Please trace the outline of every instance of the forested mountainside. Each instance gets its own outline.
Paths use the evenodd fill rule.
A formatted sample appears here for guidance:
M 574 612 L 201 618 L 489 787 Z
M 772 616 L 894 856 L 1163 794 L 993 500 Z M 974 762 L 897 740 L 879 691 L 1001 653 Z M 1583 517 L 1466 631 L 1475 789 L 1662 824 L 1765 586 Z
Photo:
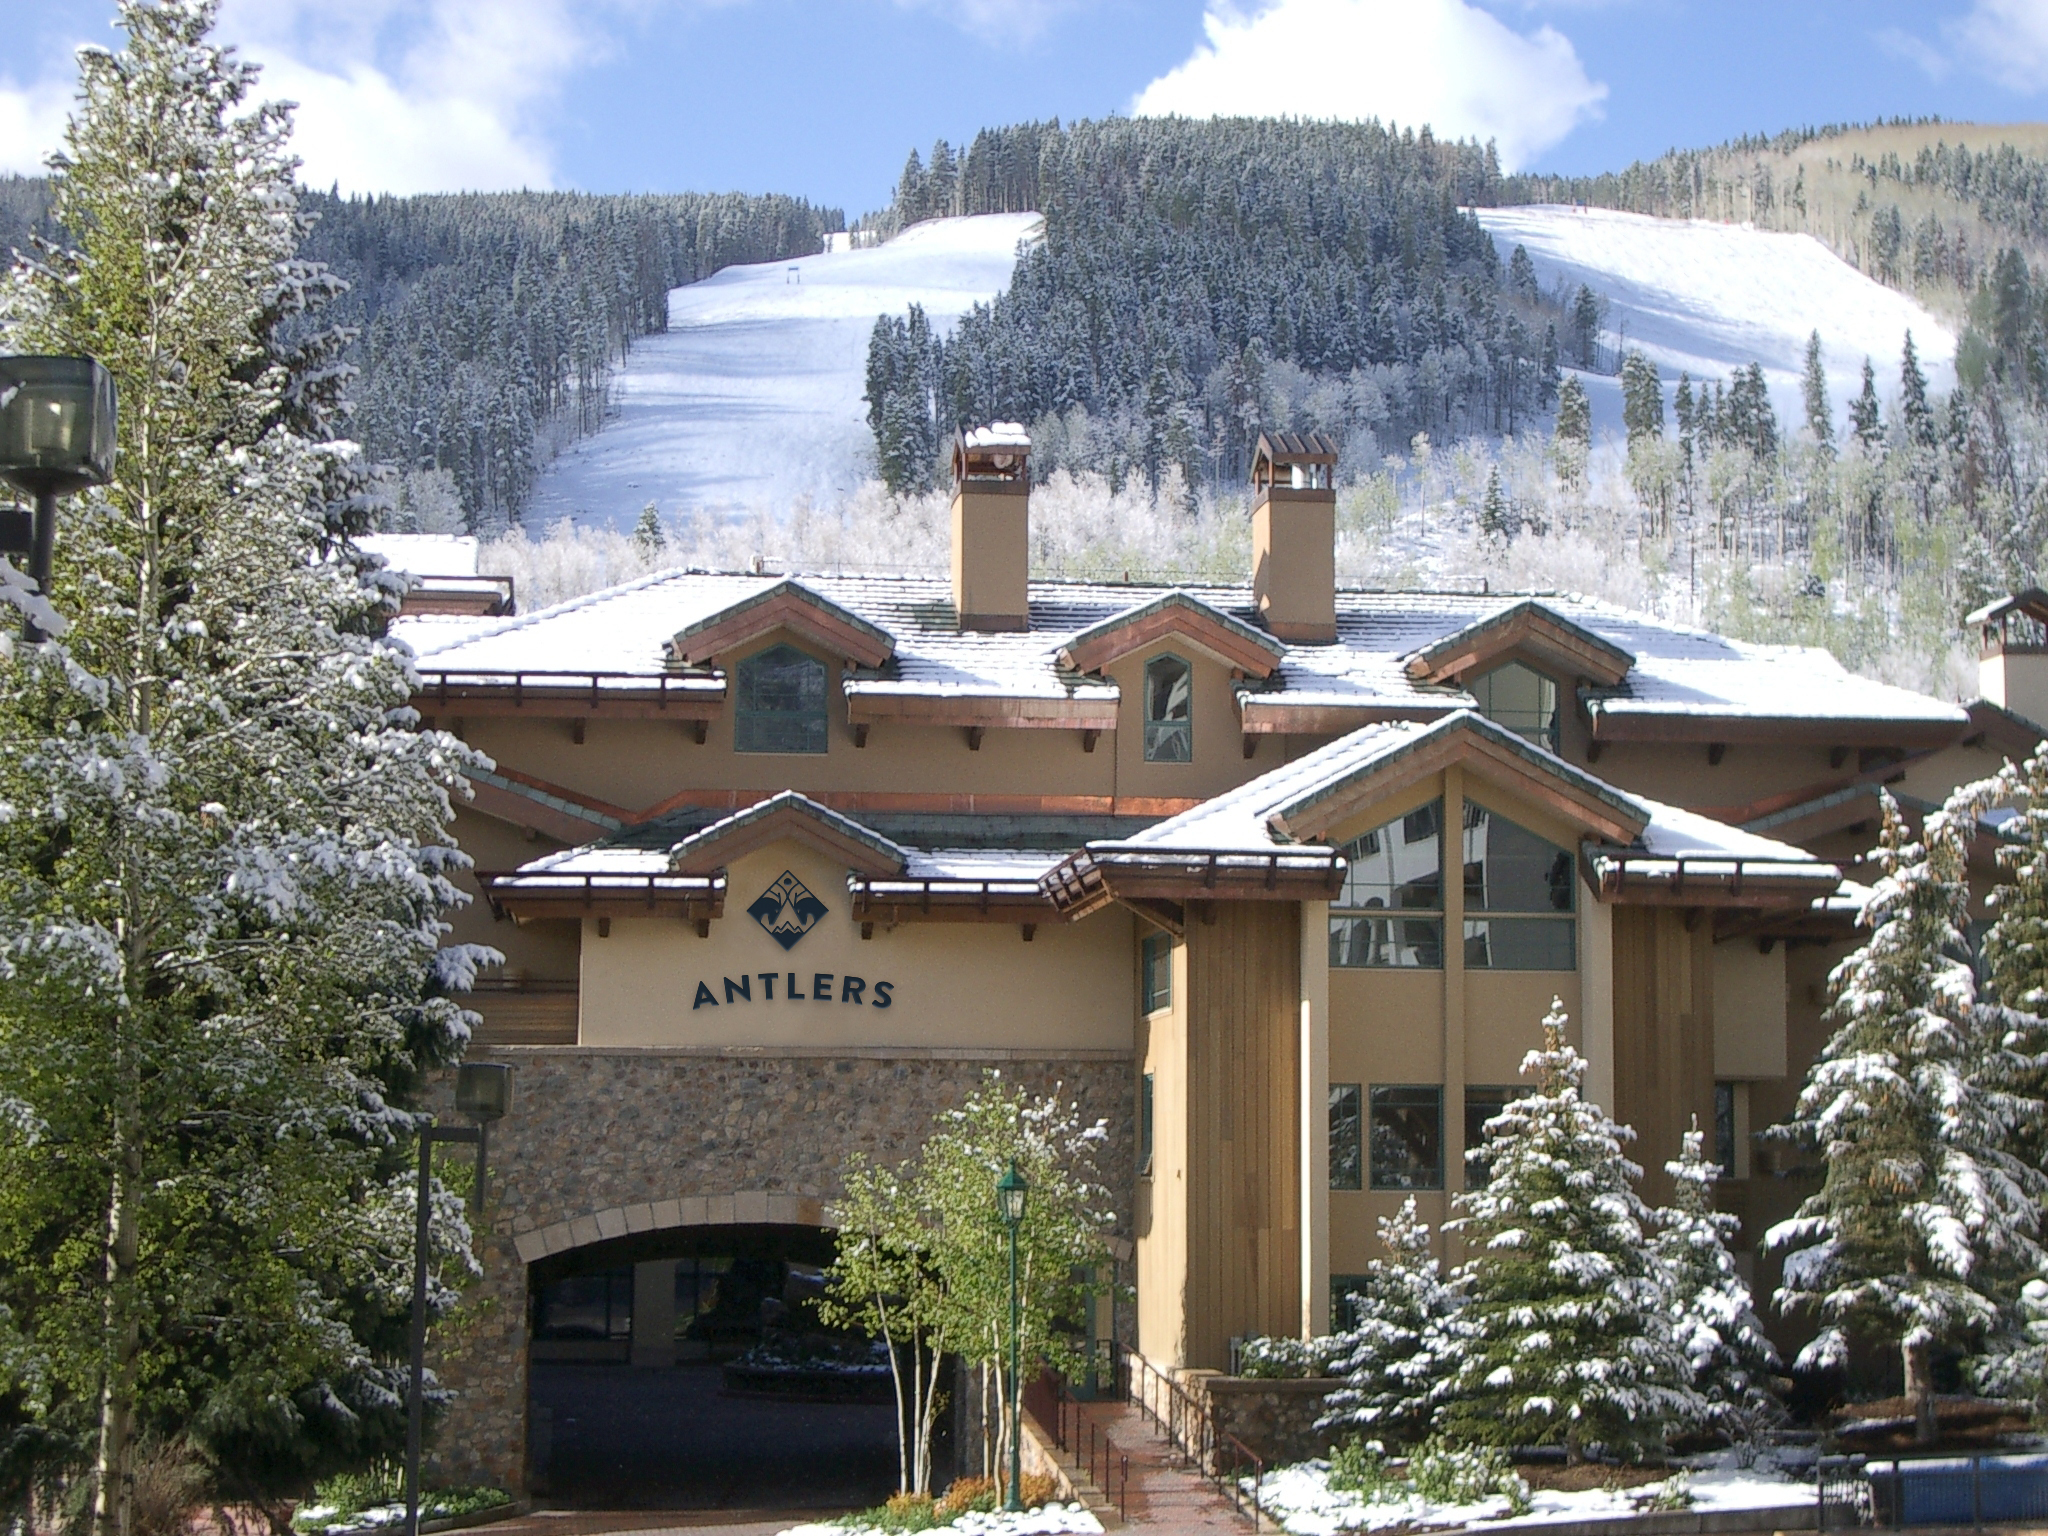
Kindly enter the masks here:
M 356 431 L 369 457 L 405 470 L 450 476 L 472 527 L 492 528 L 517 520 L 539 469 L 559 444 L 596 430 L 604 418 L 612 369 L 636 339 L 666 329 L 668 291 L 733 263 L 766 261 L 819 251 L 826 232 L 843 227 L 841 215 L 786 196 L 622 195 L 522 193 L 356 198 L 313 195 L 304 204 L 318 219 L 301 252 L 349 281 L 349 291 L 324 319 L 357 327 Z
M 1008 293 L 964 317 L 949 340 L 936 336 L 918 312 L 879 320 L 870 345 L 868 402 L 881 475 L 896 490 L 929 485 L 943 439 L 958 422 L 1016 419 L 1034 424 L 1042 472 L 1063 466 L 1159 481 L 1174 468 L 1187 485 L 1240 483 L 1259 428 L 1317 428 L 1338 434 L 1359 465 L 1423 432 L 1515 431 L 1553 401 L 1560 357 L 1590 346 L 1598 315 L 1591 295 L 1569 315 L 1563 295 L 1544 295 L 1525 261 L 1504 265 L 1468 207 L 1496 202 L 1503 179 L 1491 149 L 1363 124 L 1269 120 L 1106 119 L 1063 127 L 1055 121 L 984 132 L 958 158 L 942 141 L 928 163 L 912 155 L 890 210 L 863 223 L 884 232 L 939 214 L 1037 210 L 1045 216 L 1044 240 L 1021 258 Z
M 437 512 L 482 529 L 501 528 L 518 519 L 539 469 L 559 445 L 596 430 L 604 418 L 613 368 L 636 339 L 667 328 L 667 292 L 737 262 L 769 261 L 819 251 L 826 233 L 844 227 L 842 214 L 784 196 L 519 193 L 360 198 L 308 192 L 300 206 L 314 221 L 299 253 L 346 280 L 348 290 L 308 323 L 356 330 L 345 360 L 358 368 L 354 430 L 370 460 L 398 469 L 396 523 L 408 527 Z M 46 184 L 38 178 L 0 178 L 0 253 L 27 245 L 33 233 L 51 237 Z

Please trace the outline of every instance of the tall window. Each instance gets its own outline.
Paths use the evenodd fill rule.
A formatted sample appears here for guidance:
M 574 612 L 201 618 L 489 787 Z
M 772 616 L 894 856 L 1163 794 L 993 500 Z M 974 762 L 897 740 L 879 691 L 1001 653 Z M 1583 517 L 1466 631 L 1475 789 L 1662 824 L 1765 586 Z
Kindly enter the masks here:
M 1154 1154 L 1155 1116 L 1155 1073 L 1146 1073 L 1141 1077 L 1139 1111 L 1139 1174 L 1150 1175 Z
M 1348 863 L 1344 885 L 1330 913 L 1330 965 L 1340 967 L 1442 967 L 1442 802 L 1432 802 L 1364 834 L 1342 849 Z
M 1466 1165 L 1466 1188 L 1483 1188 L 1490 1179 L 1490 1167 L 1486 1162 L 1471 1156 L 1473 1150 L 1485 1145 L 1485 1123 L 1501 1113 L 1507 1103 L 1520 1096 L 1523 1090 L 1505 1087 L 1468 1085 L 1465 1090 L 1464 1106 Z
M 1552 753 L 1559 750 L 1558 689 L 1555 681 L 1517 662 L 1511 662 L 1469 683 L 1480 714 Z
M 1729 1081 L 1719 1081 L 1715 1083 L 1714 1144 L 1714 1159 L 1724 1178 L 1734 1178 L 1737 1174 L 1738 1135 L 1736 1101 L 1736 1083 Z
M 1150 762 L 1192 762 L 1192 669 L 1188 661 L 1169 655 L 1155 658 L 1145 667 L 1144 682 L 1145 721 L 1144 736 L 1144 757 Z
M 1464 827 L 1465 963 L 1468 967 L 1513 970 L 1573 970 L 1576 966 L 1576 875 L 1570 853 L 1475 803 L 1466 802 Z
M 1332 1190 L 1358 1190 L 1362 1188 L 1363 1154 L 1361 1084 L 1331 1084 L 1329 1090 L 1329 1183 Z
M 827 752 L 826 669 L 822 663 L 789 645 L 779 644 L 742 661 L 737 668 L 736 688 L 735 749 L 747 753 L 823 753 Z
M 1143 1010 L 1148 1015 L 1172 1006 L 1172 940 L 1167 934 L 1155 933 L 1144 938 L 1141 945 Z
M 1373 1190 L 1431 1190 L 1443 1188 L 1442 1089 L 1434 1085 L 1372 1085 L 1370 1092 L 1370 1180 Z

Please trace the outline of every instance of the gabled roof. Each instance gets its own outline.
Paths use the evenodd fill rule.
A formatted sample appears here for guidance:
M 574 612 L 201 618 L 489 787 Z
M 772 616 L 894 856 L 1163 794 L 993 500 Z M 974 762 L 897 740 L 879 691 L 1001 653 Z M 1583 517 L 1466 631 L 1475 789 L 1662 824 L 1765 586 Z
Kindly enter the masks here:
M 2048 622 L 2048 593 L 2037 587 L 2028 587 L 1987 604 L 1969 613 L 1964 620 L 1964 624 L 1973 625 L 1987 623 L 2017 609 Z
M 902 875 L 910 860 L 910 851 L 795 791 L 785 791 L 716 822 L 674 844 L 669 857 L 669 869 L 676 874 L 708 874 L 757 849 L 779 840 L 790 839 L 841 861 L 852 871 L 872 878 Z
M 696 664 L 732 650 L 777 629 L 785 629 L 831 653 L 867 667 L 882 666 L 895 652 L 895 639 L 889 633 L 796 580 L 787 577 L 758 592 L 752 593 L 683 627 L 669 643 L 670 655 L 686 664 Z
M 1162 637 L 1172 635 L 1199 646 L 1251 677 L 1270 677 L 1288 651 L 1283 642 L 1179 589 L 1175 588 L 1075 632 L 1058 653 L 1061 663 L 1080 673 L 1096 673 L 1110 663 Z
M 1521 648 L 1555 660 L 1570 673 L 1610 687 L 1622 681 L 1637 659 L 1630 653 L 1536 599 L 1522 599 L 1437 640 L 1404 658 L 1404 669 L 1410 680 L 1426 686 L 1461 679 L 1485 669 L 1488 663 Z
M 1257 455 L 1276 463 L 1302 463 L 1335 464 L 1339 456 L 1338 448 L 1333 440 L 1319 433 L 1298 434 L 1271 432 L 1261 434 L 1255 449 Z

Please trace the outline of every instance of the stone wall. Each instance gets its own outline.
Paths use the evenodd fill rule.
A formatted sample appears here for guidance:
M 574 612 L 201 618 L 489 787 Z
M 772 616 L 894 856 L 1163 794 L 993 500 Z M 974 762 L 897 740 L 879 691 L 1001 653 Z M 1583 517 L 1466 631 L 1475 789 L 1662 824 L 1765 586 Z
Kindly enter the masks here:
M 1324 1413 L 1326 1396 L 1343 1384 L 1331 1377 L 1293 1380 L 1231 1377 L 1196 1371 L 1182 1373 L 1182 1384 L 1205 1407 L 1216 1436 L 1232 1435 L 1272 1468 L 1327 1455 L 1332 1443 L 1347 1437 L 1341 1431 L 1317 1431 L 1315 1421 Z
M 490 1131 L 490 1209 L 481 1247 L 484 1277 L 466 1293 L 460 1313 L 432 1336 L 432 1365 L 457 1396 L 434 1439 L 428 1462 L 435 1482 L 526 1486 L 527 1259 L 632 1231 L 734 1220 L 815 1221 L 838 1191 L 839 1170 L 850 1153 L 893 1164 L 916 1151 L 937 1112 L 960 1103 L 991 1069 L 1034 1093 L 1062 1086 L 1088 1119 L 1107 1119 L 1113 1135 L 1103 1180 L 1122 1197 L 1134 1183 L 1134 1082 L 1127 1053 L 1067 1052 L 1057 1059 L 1014 1053 L 867 1048 L 828 1051 L 502 1047 L 471 1054 L 514 1067 L 513 1111 Z M 452 1073 L 434 1085 L 432 1107 L 447 1114 L 452 1102 Z

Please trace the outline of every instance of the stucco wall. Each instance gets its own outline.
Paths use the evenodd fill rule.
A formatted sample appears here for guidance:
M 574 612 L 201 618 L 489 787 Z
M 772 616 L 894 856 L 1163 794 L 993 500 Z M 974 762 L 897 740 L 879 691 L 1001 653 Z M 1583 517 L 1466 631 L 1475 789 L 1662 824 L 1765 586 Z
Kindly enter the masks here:
M 486 1481 L 517 1489 L 524 1485 L 526 1441 L 527 1271 L 518 1240 L 531 1252 L 557 1223 L 570 1222 L 581 1240 L 611 1237 L 650 1222 L 797 1221 L 837 1194 L 843 1161 L 857 1151 L 879 1162 L 898 1162 L 916 1149 L 936 1113 L 960 1102 L 991 1069 L 1037 1093 L 1060 1086 L 1089 1119 L 1106 1118 L 1112 1133 L 1103 1181 L 1122 1198 L 1132 1185 L 1134 1087 L 1127 1051 L 1012 1053 L 889 1049 L 757 1052 L 517 1047 L 471 1053 L 515 1067 L 514 1106 L 491 1137 L 491 1208 L 482 1247 L 485 1277 L 468 1291 L 461 1316 L 433 1336 L 434 1367 L 457 1396 L 430 1449 L 430 1476 L 439 1483 Z M 452 1085 L 436 1083 L 437 1107 L 446 1110 Z M 732 1196 L 743 1191 L 756 1210 L 736 1210 Z

